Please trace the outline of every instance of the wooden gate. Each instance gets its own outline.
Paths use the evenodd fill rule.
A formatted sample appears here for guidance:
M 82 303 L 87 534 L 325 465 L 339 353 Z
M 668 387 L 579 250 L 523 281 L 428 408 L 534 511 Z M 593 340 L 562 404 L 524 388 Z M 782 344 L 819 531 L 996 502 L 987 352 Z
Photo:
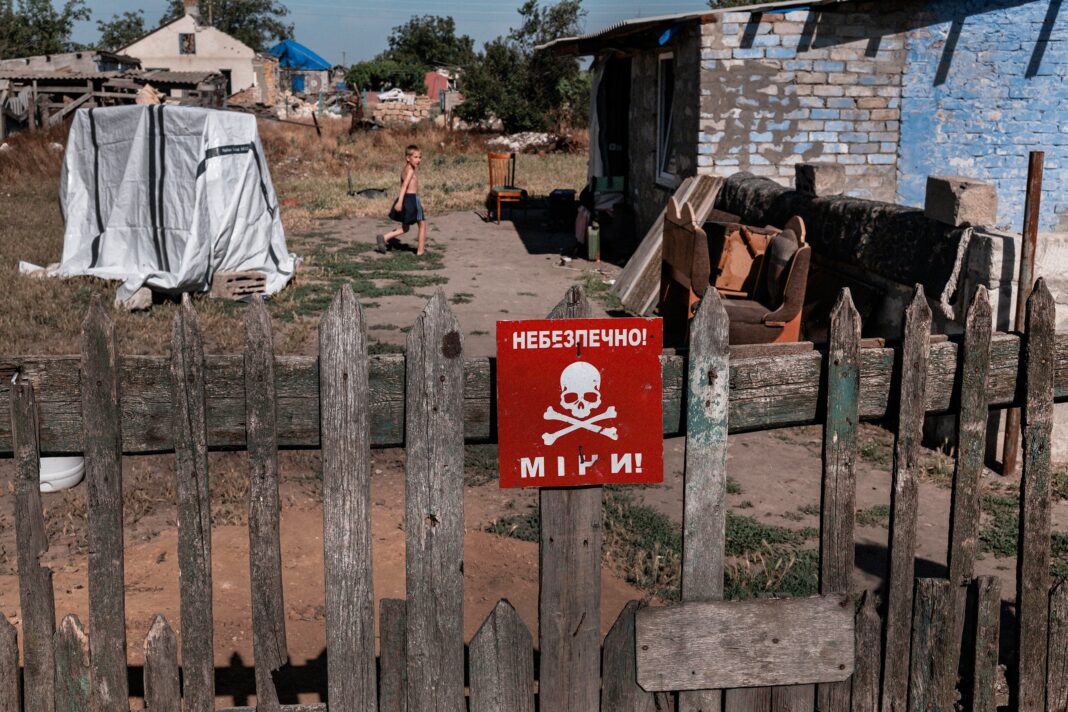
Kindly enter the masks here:
M 992 334 L 987 295 L 981 287 L 970 308 L 964 342 L 931 341 L 929 307 L 919 287 L 907 313 L 901 347 L 861 343 L 859 318 L 846 292 L 834 309 L 829 348 L 797 344 L 729 350 L 725 312 L 713 292 L 704 300 L 692 326 L 689 357 L 664 356 L 664 434 L 687 434 L 681 605 L 661 610 L 629 603 L 603 641 L 599 640 L 602 494 L 600 487 L 541 491 L 540 622 L 536 676 L 533 636 L 506 600 L 498 604 L 465 648 L 463 632 L 463 441 L 494 439 L 494 394 L 490 359 L 464 360 L 459 326 L 441 292 L 432 298 L 408 336 L 406 357 L 368 357 L 364 317 L 350 289 L 342 289 L 321 321 L 319 358 L 275 356 L 267 311 L 258 299 L 249 307 L 244 355 L 205 357 L 197 314 L 187 300 L 176 314 L 171 358 L 119 357 L 114 323 L 99 301 L 89 309 L 80 357 L 0 357 L 12 421 L 0 426 L 0 449 L 17 459 L 16 515 L 23 652 L 21 667 L 16 629 L 0 618 L 0 712 L 128 709 L 123 567 L 121 462 L 124 454 L 175 452 L 181 582 L 181 645 L 167 621 L 158 616 L 145 642 L 145 698 L 150 710 L 208 711 L 215 705 L 208 449 L 241 448 L 249 451 L 251 600 L 258 709 L 267 710 L 542 712 L 747 710 L 916 711 L 954 708 L 993 712 L 1002 595 L 997 577 L 974 577 L 987 408 L 1022 405 L 1025 425 L 1017 603 L 1018 663 L 1010 657 L 1013 705 L 1028 712 L 1068 708 L 1068 585 L 1050 590 L 1050 434 L 1054 396 L 1065 397 L 1068 343 L 1053 334 L 1053 301 L 1041 280 L 1029 300 L 1027 335 Z M 727 433 L 813 422 L 824 423 L 819 599 L 723 605 Z M 323 477 L 328 704 L 279 706 L 273 673 L 288 660 L 279 553 L 278 447 L 322 449 Z M 89 513 L 89 635 L 73 615 L 56 627 L 51 572 L 39 563 L 47 545 L 37 479 L 40 452 L 86 454 Z M 888 595 L 881 616 L 872 593 L 852 591 L 857 426 L 861 418 L 889 421 L 895 431 Z M 953 493 L 948 580 L 914 579 L 918 459 L 924 414 L 957 411 L 959 438 Z M 369 449 L 406 445 L 406 600 L 384 600 L 380 609 L 380 653 L 376 656 L 371 559 Z M 764 621 L 777 657 L 736 665 L 703 647 L 697 633 L 746 617 Z M 590 308 L 576 286 L 551 315 L 584 318 Z M 653 659 L 671 631 L 675 657 L 686 656 L 686 670 Z M 854 657 L 843 650 L 841 610 L 854 617 Z M 780 639 L 767 618 L 792 615 Z M 799 638 L 797 620 L 814 622 L 813 635 Z M 699 689 L 727 681 L 733 690 Z

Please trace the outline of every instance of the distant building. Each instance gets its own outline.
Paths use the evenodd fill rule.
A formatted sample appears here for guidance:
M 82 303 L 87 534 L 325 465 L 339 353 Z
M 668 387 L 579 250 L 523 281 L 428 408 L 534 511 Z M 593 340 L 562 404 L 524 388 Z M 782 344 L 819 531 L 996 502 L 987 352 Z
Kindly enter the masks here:
M 83 51 L 7 59 L 0 59 L 0 70 L 27 71 L 47 71 L 77 73 L 109 72 L 135 70 L 140 68 L 141 64 L 139 60 L 131 56 L 103 50 L 87 50 Z
M 286 39 L 271 48 L 266 52 L 277 59 L 284 77 L 283 82 L 295 93 L 316 94 L 331 90 L 331 74 L 333 67 L 327 61 L 310 49 L 292 39 Z
M 255 52 L 251 47 L 216 28 L 201 22 L 196 0 L 184 0 L 185 14 L 145 35 L 119 50 L 140 59 L 145 70 L 157 69 L 175 72 L 220 72 L 227 78 L 227 94 L 232 94 L 256 85 Z

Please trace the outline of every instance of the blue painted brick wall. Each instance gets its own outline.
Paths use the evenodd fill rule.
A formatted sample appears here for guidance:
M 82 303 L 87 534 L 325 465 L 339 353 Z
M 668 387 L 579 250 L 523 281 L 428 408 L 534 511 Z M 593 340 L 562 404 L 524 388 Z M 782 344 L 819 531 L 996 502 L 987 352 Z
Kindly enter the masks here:
M 1068 230 L 1068 4 L 1053 0 L 1008 3 L 1003 0 L 928 0 L 922 13 L 915 17 L 907 37 L 907 56 L 902 88 L 901 127 L 898 167 L 898 199 L 906 204 L 923 205 L 927 175 L 963 175 L 994 182 L 998 188 L 1000 225 L 1021 230 L 1028 150 L 1037 149 L 1047 152 L 1042 211 L 1042 228 Z M 954 46 L 951 34 L 954 22 L 962 23 Z

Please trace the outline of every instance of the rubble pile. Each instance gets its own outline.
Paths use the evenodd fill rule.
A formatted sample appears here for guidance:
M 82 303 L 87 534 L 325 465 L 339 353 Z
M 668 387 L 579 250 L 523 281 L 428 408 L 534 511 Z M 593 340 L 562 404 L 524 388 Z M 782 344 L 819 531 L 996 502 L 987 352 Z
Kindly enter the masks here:
M 378 124 L 384 126 L 393 126 L 411 124 L 429 120 L 434 103 L 429 96 L 421 95 L 415 97 L 413 104 L 400 101 L 392 101 L 380 102 L 372 108 L 372 118 Z

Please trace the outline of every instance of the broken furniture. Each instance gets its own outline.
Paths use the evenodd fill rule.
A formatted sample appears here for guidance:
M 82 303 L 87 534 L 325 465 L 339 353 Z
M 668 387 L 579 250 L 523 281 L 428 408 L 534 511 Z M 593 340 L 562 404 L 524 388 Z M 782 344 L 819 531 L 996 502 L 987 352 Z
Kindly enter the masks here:
M 511 203 L 523 204 L 527 197 L 527 192 L 515 186 L 516 153 L 510 153 L 506 154 L 488 153 L 489 169 L 489 180 L 490 190 L 488 198 L 490 204 L 496 203 L 496 220 L 498 225 L 500 224 L 502 204 Z
M 695 313 L 697 305 L 710 285 L 711 267 L 706 234 L 696 219 L 690 202 L 679 203 L 673 196 L 669 201 L 664 213 L 659 311 L 663 320 L 664 346 L 681 346 L 687 342 L 690 321 Z
M 800 340 L 800 328 L 812 248 L 805 242 L 804 224 L 799 217 L 787 223 L 786 228 L 774 236 L 767 245 L 753 292 L 743 299 L 726 299 L 723 303 L 730 320 L 729 343 L 734 344 L 748 344 L 794 342 Z

